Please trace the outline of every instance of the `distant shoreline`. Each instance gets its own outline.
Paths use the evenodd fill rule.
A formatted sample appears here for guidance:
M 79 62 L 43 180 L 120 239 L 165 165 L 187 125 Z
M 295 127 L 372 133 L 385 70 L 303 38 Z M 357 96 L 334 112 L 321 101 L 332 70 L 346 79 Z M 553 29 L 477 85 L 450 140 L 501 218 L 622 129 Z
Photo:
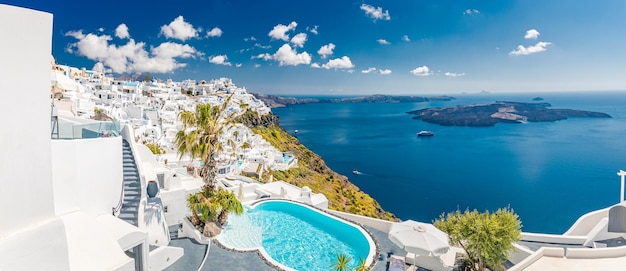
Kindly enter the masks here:
M 256 93 L 252 93 L 256 98 L 264 102 L 268 107 L 273 108 L 285 107 L 291 105 L 315 103 L 391 103 L 414 102 L 441 101 L 450 101 L 455 99 L 454 97 L 445 95 L 439 96 L 413 96 L 379 95 L 381 94 L 349 97 L 325 98 L 289 97 Z

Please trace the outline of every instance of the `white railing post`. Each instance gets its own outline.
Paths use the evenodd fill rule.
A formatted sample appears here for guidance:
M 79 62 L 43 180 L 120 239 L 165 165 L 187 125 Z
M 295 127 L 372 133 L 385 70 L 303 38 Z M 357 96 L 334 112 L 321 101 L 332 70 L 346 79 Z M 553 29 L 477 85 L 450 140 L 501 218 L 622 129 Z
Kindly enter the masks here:
M 616 174 L 621 177 L 621 184 L 620 199 L 620 203 L 624 201 L 624 191 L 625 181 L 626 171 L 622 170 L 621 170 Z

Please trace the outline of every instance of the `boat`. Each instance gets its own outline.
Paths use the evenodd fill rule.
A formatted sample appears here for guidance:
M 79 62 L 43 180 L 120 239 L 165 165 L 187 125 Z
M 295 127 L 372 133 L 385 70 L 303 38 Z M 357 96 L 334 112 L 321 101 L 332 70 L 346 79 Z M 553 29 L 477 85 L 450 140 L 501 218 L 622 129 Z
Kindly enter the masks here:
M 419 132 L 418 131 L 417 136 L 424 137 L 430 136 L 434 136 L 434 133 L 431 131 L 425 130 L 423 130 Z
M 297 134 L 298 132 L 297 128 L 295 131 L 294 129 L 294 133 Z
M 353 174 L 358 175 L 362 174 L 360 171 L 355 169 L 355 170 L 352 171 Z

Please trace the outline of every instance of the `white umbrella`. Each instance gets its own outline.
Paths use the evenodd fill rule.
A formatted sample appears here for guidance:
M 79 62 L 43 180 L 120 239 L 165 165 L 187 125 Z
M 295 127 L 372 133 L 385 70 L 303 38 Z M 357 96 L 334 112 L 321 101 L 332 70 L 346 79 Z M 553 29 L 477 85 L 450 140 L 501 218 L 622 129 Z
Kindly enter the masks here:
M 408 220 L 403 222 L 393 224 L 390 229 L 389 235 L 389 239 L 404 250 L 417 255 L 428 256 L 439 256 L 444 254 L 449 250 L 448 235 L 430 224 L 418 222 L 412 220 Z

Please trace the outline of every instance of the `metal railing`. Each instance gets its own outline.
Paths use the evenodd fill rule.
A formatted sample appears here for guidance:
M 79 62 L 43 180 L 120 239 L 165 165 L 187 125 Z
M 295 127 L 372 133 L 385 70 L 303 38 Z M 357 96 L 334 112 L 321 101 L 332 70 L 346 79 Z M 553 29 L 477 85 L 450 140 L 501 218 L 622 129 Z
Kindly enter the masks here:
M 97 123 L 82 124 L 66 123 L 58 123 L 55 130 L 54 139 L 83 139 L 88 138 L 111 137 L 115 137 L 120 136 L 120 122 L 99 122 Z

